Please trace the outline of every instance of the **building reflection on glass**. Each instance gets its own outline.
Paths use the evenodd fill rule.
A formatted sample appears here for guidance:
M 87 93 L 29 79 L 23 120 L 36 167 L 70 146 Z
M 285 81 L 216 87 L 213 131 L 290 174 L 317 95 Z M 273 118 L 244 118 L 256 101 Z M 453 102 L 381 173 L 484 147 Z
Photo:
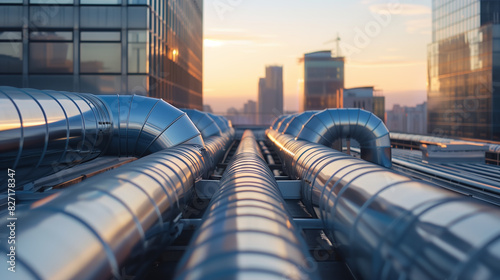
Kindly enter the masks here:
M 0 85 L 82 92 L 88 92 L 96 94 L 136 94 L 162 98 L 177 107 L 202 109 L 202 67 L 203 25 L 202 21 L 203 7 L 203 0 L 186 1 L 178 0 L 166 1 L 120 0 L 29 0 L 27 5 L 22 4 L 27 1 L 10 0 L 0 3 Z
M 500 80 L 500 24 L 500 7 L 496 1 L 485 1 L 481 0 L 467 1 L 453 1 L 435 0 L 433 4 L 433 42 L 428 48 L 428 74 L 429 78 L 428 99 L 428 133 L 441 136 L 445 136 L 500 140 L 500 92 L 498 88 Z
M 304 111 L 317 110 L 322 110 L 326 108 L 342 108 L 343 104 L 344 72 L 344 57 L 332 57 L 331 51 L 319 51 L 317 52 L 309 53 L 305 54 L 303 59 L 304 63 Z

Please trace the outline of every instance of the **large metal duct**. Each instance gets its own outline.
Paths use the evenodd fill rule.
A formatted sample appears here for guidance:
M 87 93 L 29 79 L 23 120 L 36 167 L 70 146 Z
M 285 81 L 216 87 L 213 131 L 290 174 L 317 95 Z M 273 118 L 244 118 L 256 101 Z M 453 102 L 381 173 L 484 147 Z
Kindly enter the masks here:
M 17 187 L 21 187 L 25 183 L 86 161 L 93 159 L 105 153 L 113 155 L 141 157 L 182 143 L 203 145 L 203 140 L 199 132 L 186 114 L 162 100 L 140 96 L 96 96 L 89 94 L 83 94 L 30 89 L 18 89 L 10 87 L 0 87 L 0 170 L 10 168 L 16 170 Z M 0 174 L 0 191 L 5 190 L 6 186 L 7 172 Z
M 286 161 L 294 177 L 301 178 L 303 199 L 307 206 L 314 209 L 323 222 L 327 235 L 339 245 L 339 249 L 350 268 L 358 279 L 496 279 L 500 272 L 500 210 L 488 204 L 398 174 L 392 171 L 323 146 L 305 141 L 294 140 L 290 135 L 282 135 L 274 131 L 268 131 L 268 137 L 276 146 L 281 157 Z
M 226 118 L 210 113 L 207 113 L 216 123 L 219 128 L 220 128 L 222 132 L 225 132 L 231 128 L 229 124 L 229 123 Z
M 296 115 L 289 115 L 281 121 L 278 127 L 277 131 L 281 133 L 283 133 L 283 132 L 291 121 L 292 121 L 295 116 Z
M 138 279 L 142 277 L 144 271 L 159 254 L 165 245 L 173 241 L 180 231 L 178 223 L 182 209 L 191 198 L 194 183 L 215 166 L 211 158 L 220 158 L 224 151 L 210 146 L 217 145 L 227 146 L 228 142 L 220 143 L 220 137 L 212 137 L 206 141 L 207 150 L 199 145 L 182 145 L 158 152 L 116 169 L 88 179 L 72 188 L 66 189 L 46 199 L 34 203 L 28 211 L 17 213 L 16 230 L 16 274 L 4 269 L 0 270 L 0 279 L 111 279 L 126 279 L 133 276 Z M 10 251 L 7 242 L 1 242 L 0 253 L 4 259 Z M 216 151 L 215 155 L 208 151 Z
M 186 114 L 163 100 L 136 95 L 104 95 L 102 96 L 96 96 L 105 102 L 110 111 L 113 122 L 113 135 L 110 147 L 106 153 L 112 155 L 124 156 L 128 157 L 132 156 L 139 157 L 145 156 L 155 152 L 181 144 L 192 144 L 203 145 L 203 139 L 199 131 Z
M 283 133 L 291 135 L 295 137 L 298 135 L 302 128 L 307 122 L 310 118 L 312 116 L 318 112 L 319 111 L 307 111 L 300 114 L 295 115 L 292 120 L 288 123 L 286 127 L 283 131 Z
M 247 130 L 244 134 L 241 142 L 233 158 L 229 164 L 220 182 L 220 188 L 213 198 L 203 219 L 203 223 L 196 233 L 183 258 L 179 264 L 176 279 L 317 279 L 317 275 L 310 266 L 313 261 L 301 236 L 298 229 L 284 206 L 285 202 L 282 198 L 273 174 L 264 160 L 252 132 Z
M 275 121 L 271 124 L 271 128 L 275 130 L 278 129 L 279 126 L 282 120 L 288 116 L 286 115 L 282 115 L 275 119 Z
M 327 109 L 313 115 L 303 127 L 297 136 L 297 139 L 321 144 L 330 147 L 338 140 L 351 138 L 359 141 L 361 152 L 361 158 L 388 168 L 392 167 L 391 156 L 391 147 L 389 131 L 381 119 L 369 112 L 361 109 Z
M 18 89 L 10 87 L 0 87 L 0 170 L 6 170 L 10 168 L 16 171 L 17 186 L 22 187 L 22 182 L 56 172 L 84 161 L 94 159 L 105 151 L 111 139 L 112 120 L 104 103 L 94 96 L 71 93 L 28 89 Z M 4 191 L 8 187 L 4 183 L 7 178 L 7 172 L 1 172 L 0 177 L 0 191 Z
M 204 139 L 205 139 L 211 136 L 219 136 L 223 133 L 217 124 L 207 113 L 203 112 L 193 109 L 182 109 L 189 117 L 198 129 L 202 135 Z

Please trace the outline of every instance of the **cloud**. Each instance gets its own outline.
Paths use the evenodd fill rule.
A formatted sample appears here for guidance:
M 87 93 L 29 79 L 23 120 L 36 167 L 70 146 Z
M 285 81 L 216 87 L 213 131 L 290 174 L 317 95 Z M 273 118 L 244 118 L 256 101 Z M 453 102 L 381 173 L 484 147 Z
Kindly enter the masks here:
M 432 13 L 431 8 L 424 5 L 411 4 L 389 3 L 384 4 L 372 4 L 369 8 L 372 13 L 381 14 L 386 14 L 390 11 L 392 14 L 403 15 L 427 15 Z
M 419 19 L 409 20 L 405 23 L 406 27 L 406 31 L 410 34 L 424 34 L 426 35 L 431 34 L 432 27 L 432 23 L 430 18 L 425 18 L 423 19 Z

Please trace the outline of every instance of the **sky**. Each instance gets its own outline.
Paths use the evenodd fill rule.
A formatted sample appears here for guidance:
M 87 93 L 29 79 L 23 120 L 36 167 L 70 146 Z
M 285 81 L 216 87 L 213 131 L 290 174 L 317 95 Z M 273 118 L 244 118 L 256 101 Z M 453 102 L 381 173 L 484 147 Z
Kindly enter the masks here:
M 374 86 L 381 91 L 386 98 L 386 110 L 390 110 L 394 104 L 412 106 L 426 101 L 427 67 L 427 46 L 431 41 L 431 0 L 228 0 L 204 0 L 204 87 L 204 104 L 209 104 L 216 113 L 224 113 L 230 106 L 240 109 L 247 100 L 257 101 L 259 77 L 265 77 L 265 65 L 282 65 L 284 69 L 284 111 L 298 111 L 303 87 L 303 64 L 299 64 L 299 59 L 305 53 L 323 50 L 331 50 L 337 53 L 335 40 L 338 34 L 341 39 L 339 48 L 341 55 L 346 57 L 345 74 L 345 87 Z

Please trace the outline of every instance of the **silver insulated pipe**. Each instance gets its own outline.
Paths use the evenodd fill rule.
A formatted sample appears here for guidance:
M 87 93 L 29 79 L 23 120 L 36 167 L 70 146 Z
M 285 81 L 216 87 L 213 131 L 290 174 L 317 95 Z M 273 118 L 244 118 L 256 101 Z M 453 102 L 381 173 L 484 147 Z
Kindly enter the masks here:
M 142 278 L 145 270 L 157 258 L 161 251 L 179 235 L 182 225 L 179 220 L 187 202 L 191 201 L 194 183 L 214 168 L 216 163 L 213 159 L 222 157 L 229 143 L 229 137 L 210 137 L 206 142 L 206 147 L 186 144 L 157 152 L 111 171 L 94 176 L 70 188 L 61 191 L 45 199 L 36 202 L 25 212 L 18 212 L 16 227 L 16 274 L 4 269 L 0 271 L 0 279 L 46 279 L 55 280 L 62 279 L 115 279 Z M 7 241 L 0 244 L 0 253 L 4 256 L 9 253 Z
M 275 130 L 279 128 L 279 124 L 280 125 L 282 120 L 287 117 L 287 115 L 283 115 L 275 119 L 275 121 L 271 124 L 271 128 Z
M 17 185 L 21 187 L 25 183 L 92 159 L 104 154 L 141 157 L 182 143 L 203 145 L 203 140 L 199 132 L 186 114 L 162 100 L 140 96 L 96 96 L 89 94 L 83 94 L 30 89 L 18 89 L 10 87 L 0 87 L 0 169 L 10 168 L 16 170 Z M 6 173 L 0 175 L 1 191 L 6 189 Z
M 281 133 L 283 133 L 286 128 L 287 128 L 288 124 L 292 121 L 295 116 L 296 115 L 289 115 L 283 119 L 279 125 L 277 131 Z
M 354 139 L 358 141 L 360 145 L 362 159 L 390 168 L 392 166 L 391 157 L 391 147 L 389 131 L 381 119 L 369 112 L 361 109 L 327 109 L 313 115 L 303 126 L 301 130 L 296 136 L 298 140 L 304 140 L 325 145 L 331 148 L 335 141 L 343 139 Z
M 204 216 L 202 224 L 195 234 L 189 247 L 179 265 L 175 279 L 285 279 L 318 279 L 310 267 L 312 259 L 298 229 L 284 206 L 285 203 L 281 195 L 273 174 L 265 162 L 252 132 L 247 129 L 236 152 L 223 175 L 220 184 L 220 188 L 214 196 Z
M 203 112 L 193 109 L 182 109 L 189 117 L 201 133 L 203 138 L 205 139 L 211 136 L 221 136 L 222 132 L 220 128 L 217 124 L 212 117 L 210 117 L 207 113 Z
M 203 146 L 203 139 L 198 129 L 193 124 L 187 114 L 178 109 L 161 99 L 151 98 L 138 95 L 102 95 L 96 97 L 104 101 L 111 117 L 113 121 L 113 132 L 110 146 L 106 153 L 112 155 L 131 157 L 129 156 L 141 157 L 181 144 L 194 144 Z
M 302 180 L 302 198 L 309 209 L 313 209 L 323 222 L 325 231 L 331 240 L 335 240 L 342 255 L 357 279 L 497 279 L 500 271 L 500 210 L 493 206 L 420 181 L 416 181 L 374 164 L 347 155 L 324 146 L 305 141 L 294 140 L 292 136 L 269 130 L 268 137 L 274 144 L 292 176 Z
M 94 96 L 63 92 L 45 91 L 30 89 L 19 89 L 8 87 L 0 87 L 0 170 L 14 169 L 16 173 L 17 185 L 22 187 L 21 183 L 50 174 L 82 162 L 96 158 L 105 151 L 111 139 L 112 125 L 112 120 L 104 103 Z M 5 183 L 7 171 L 0 174 L 0 191 L 5 191 L 7 187 Z
M 283 131 L 283 133 L 291 135 L 295 137 L 298 135 L 302 128 L 307 122 L 310 118 L 312 116 L 318 112 L 319 111 L 307 111 L 300 114 L 295 115 L 292 119 L 287 125 L 287 126 Z

